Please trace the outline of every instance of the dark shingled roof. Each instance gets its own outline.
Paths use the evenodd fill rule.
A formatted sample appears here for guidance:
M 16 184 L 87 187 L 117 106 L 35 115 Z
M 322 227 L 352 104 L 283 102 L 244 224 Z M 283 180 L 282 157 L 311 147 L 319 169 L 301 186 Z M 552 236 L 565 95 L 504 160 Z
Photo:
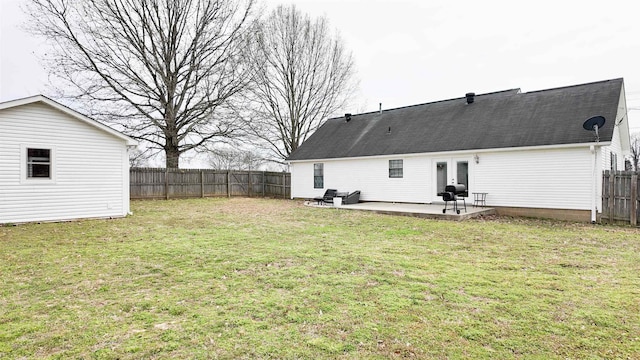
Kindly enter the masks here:
M 288 160 L 326 159 L 349 157 L 505 148 L 582 143 L 594 142 L 594 134 L 582 128 L 583 122 L 592 116 L 600 115 L 605 117 L 606 123 L 599 132 L 601 141 L 611 141 L 623 83 L 623 78 L 525 93 L 520 93 L 519 89 L 476 95 L 473 104 L 467 104 L 465 97 L 387 110 L 353 115 L 348 123 L 344 117 L 329 119 L 290 156 Z

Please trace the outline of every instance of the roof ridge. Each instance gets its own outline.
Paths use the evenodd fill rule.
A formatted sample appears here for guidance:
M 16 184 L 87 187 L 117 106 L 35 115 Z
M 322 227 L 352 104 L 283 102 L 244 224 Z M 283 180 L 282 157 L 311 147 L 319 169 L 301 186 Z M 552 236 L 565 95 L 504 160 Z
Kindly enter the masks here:
M 615 81 L 623 81 L 625 80 L 621 77 L 619 78 L 610 79 L 604 80 L 596 81 L 585 83 L 570 85 L 566 86 L 562 86 L 551 88 L 537 90 L 525 92 L 523 94 L 539 93 L 542 92 L 555 90 L 572 88 L 584 86 L 588 86 L 596 84 L 605 83 Z
M 387 109 L 383 109 L 384 112 L 405 109 L 420 106 L 434 104 L 439 103 L 456 100 L 465 99 L 465 95 L 461 97 L 452 98 L 416 104 L 403 106 L 392 108 Z M 479 94 L 474 95 L 477 97 L 482 96 L 493 95 L 501 93 L 516 92 L 516 94 L 521 92 L 521 88 L 513 88 L 509 89 Z M 351 116 L 366 115 L 370 114 L 379 113 L 380 110 L 376 111 L 373 111 L 355 114 L 351 114 Z M 332 118 L 326 120 L 343 119 L 340 115 Z

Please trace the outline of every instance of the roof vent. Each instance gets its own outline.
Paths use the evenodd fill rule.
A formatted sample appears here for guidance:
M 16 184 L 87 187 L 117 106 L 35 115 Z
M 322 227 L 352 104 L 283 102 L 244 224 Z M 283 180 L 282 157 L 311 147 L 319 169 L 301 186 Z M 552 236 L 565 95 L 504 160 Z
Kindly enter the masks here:
M 351 119 L 352 114 L 350 113 L 345 113 L 345 116 L 344 114 L 346 122 L 349 122 Z
M 467 93 L 466 94 L 466 103 L 468 104 L 472 104 L 474 102 L 475 98 L 475 93 L 471 92 Z

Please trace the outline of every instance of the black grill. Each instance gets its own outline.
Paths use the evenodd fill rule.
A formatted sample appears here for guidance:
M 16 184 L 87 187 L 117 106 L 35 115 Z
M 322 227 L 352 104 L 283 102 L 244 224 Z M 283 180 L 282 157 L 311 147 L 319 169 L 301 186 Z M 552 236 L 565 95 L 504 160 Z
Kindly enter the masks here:
M 451 192 L 455 194 L 453 195 L 462 195 L 466 193 L 466 188 L 464 184 L 454 184 L 452 185 L 447 185 L 445 188 L 445 192 Z
M 446 213 L 448 206 L 448 202 L 453 202 L 453 207 L 452 209 L 455 213 L 460 214 L 460 210 L 457 202 L 460 198 L 463 202 L 465 212 L 467 211 L 466 206 L 466 200 L 467 193 L 465 184 L 454 184 L 445 186 L 445 191 L 441 195 L 445 204 L 445 208 L 443 209 L 443 213 Z

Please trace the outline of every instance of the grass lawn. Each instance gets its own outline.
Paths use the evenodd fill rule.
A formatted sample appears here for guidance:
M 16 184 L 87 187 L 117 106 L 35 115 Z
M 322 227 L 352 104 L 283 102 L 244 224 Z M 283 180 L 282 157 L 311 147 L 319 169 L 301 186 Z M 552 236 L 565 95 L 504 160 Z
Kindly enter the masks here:
M 453 222 L 389 216 L 345 210 L 309 208 L 292 201 L 236 198 L 132 202 L 134 215 L 124 219 L 24 225 L 0 228 L 0 358 L 87 358 L 106 359 L 231 358 L 266 359 L 401 358 L 408 357 L 446 359 L 469 358 L 583 359 L 640 358 L 640 229 L 519 219 L 500 219 Z

